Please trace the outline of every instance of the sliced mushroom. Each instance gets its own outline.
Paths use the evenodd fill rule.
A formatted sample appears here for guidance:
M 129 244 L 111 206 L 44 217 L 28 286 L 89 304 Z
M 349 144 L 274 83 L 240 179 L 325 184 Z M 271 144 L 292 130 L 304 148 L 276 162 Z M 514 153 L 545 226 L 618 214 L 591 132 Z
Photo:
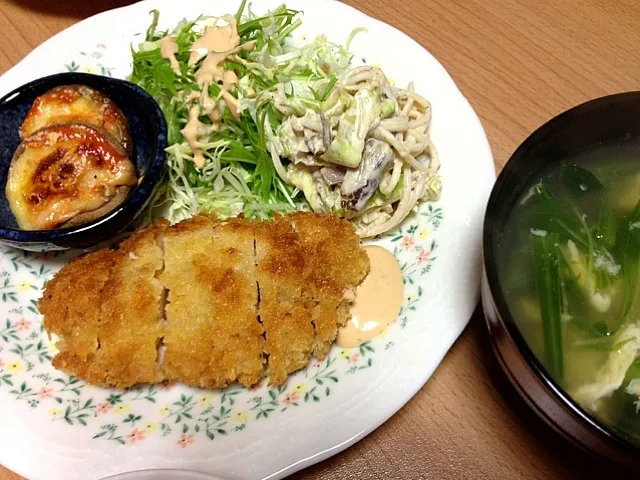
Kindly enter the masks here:
M 128 186 L 120 186 L 116 188 L 115 193 L 105 204 L 94 210 L 81 213 L 59 226 L 64 227 L 70 227 L 84 224 L 92 221 L 112 211 L 113 210 L 126 200 L 132 187 Z
M 320 155 L 326 151 L 326 147 L 324 146 L 322 133 L 316 132 L 305 128 L 304 132 L 304 136 L 306 144 L 309 149 L 309 151 L 315 155 Z
M 331 128 L 325 116 L 321 113 L 319 116 L 321 120 L 323 129 L 323 143 L 326 151 L 329 147 L 331 143 L 332 139 L 332 133 Z
M 305 141 L 310 152 L 316 155 L 322 155 L 329 147 L 331 143 L 331 129 L 324 115 L 309 110 L 301 120 Z
M 289 116 L 281 125 L 278 129 L 276 138 L 272 140 L 272 145 L 278 154 L 292 159 L 296 163 L 303 163 L 309 165 L 326 165 L 326 162 L 321 162 L 318 158 L 314 158 L 313 161 L 307 161 L 307 156 L 312 157 L 318 157 L 325 153 L 331 142 L 331 129 L 325 117 L 312 110 L 308 110 L 303 117 Z
M 382 174 L 385 167 L 393 159 L 393 152 L 390 146 L 386 143 L 373 138 L 368 138 L 365 143 L 361 161 L 357 169 L 347 169 L 341 188 L 343 200 L 343 207 L 348 210 L 356 211 L 360 211 L 375 192 L 377 188 Z
M 319 170 L 317 170 L 312 173 L 312 177 L 314 185 L 322 202 L 328 211 L 334 211 L 335 209 L 340 207 L 341 201 L 340 193 L 338 189 L 333 190 L 326 182 L 323 176 Z
M 344 168 L 342 169 L 331 167 L 323 167 L 320 171 L 326 183 L 331 186 L 332 185 L 340 184 L 344 180 L 345 174 Z
M 291 159 L 294 163 L 299 164 L 303 164 L 308 166 L 321 167 L 327 165 L 326 162 L 321 161 L 320 158 L 311 154 L 303 152 L 295 153 Z

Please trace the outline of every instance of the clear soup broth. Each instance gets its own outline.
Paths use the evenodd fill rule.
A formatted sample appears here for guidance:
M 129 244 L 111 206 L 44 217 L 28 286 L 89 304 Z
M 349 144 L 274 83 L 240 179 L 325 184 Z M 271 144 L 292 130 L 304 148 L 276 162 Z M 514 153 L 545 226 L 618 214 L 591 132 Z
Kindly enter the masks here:
M 604 150 L 585 158 L 553 165 L 523 191 L 509 215 L 497 251 L 499 276 L 512 317 L 531 349 L 557 383 L 583 407 L 635 444 L 640 444 L 640 152 L 625 155 Z

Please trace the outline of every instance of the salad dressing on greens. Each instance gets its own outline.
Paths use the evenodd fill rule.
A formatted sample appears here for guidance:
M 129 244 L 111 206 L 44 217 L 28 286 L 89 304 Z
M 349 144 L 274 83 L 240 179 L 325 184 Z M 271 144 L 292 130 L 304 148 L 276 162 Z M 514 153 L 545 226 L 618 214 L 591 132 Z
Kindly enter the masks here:
M 199 119 L 199 105 L 192 105 L 189 110 L 189 121 L 181 132 L 187 141 L 192 151 L 194 164 L 199 168 L 204 167 L 205 163 L 203 148 L 198 140 L 199 130 L 203 125 Z
M 358 346 L 382 333 L 397 317 L 400 311 L 404 297 L 403 292 L 403 278 L 401 270 L 394 255 L 384 248 L 377 246 L 368 246 L 364 248 L 370 258 L 370 272 L 363 282 L 357 288 L 354 301 L 351 308 L 352 319 L 339 330 L 336 342 L 341 347 L 349 348 Z
M 194 66 L 200 58 L 206 55 L 225 53 L 240 45 L 240 38 L 237 29 L 236 22 L 232 20 L 227 25 L 223 26 L 214 25 L 206 27 L 203 36 L 193 42 L 191 49 L 191 54 L 189 60 L 189 65 Z
M 306 206 L 319 213 L 332 213 L 349 220 L 361 237 L 371 237 L 395 229 L 419 203 L 440 198 L 439 158 L 430 136 L 431 104 L 409 84 L 406 88 L 391 84 L 380 67 L 351 65 L 350 43 L 361 29 L 354 29 L 340 45 L 321 35 L 303 45 L 289 41 L 293 32 L 302 24 L 301 12 L 283 6 L 258 14 L 252 11 L 244 0 L 236 14 L 180 21 L 170 32 L 157 30 L 159 13 L 155 11 L 144 41 L 134 52 L 131 81 L 146 89 L 158 102 L 168 123 L 167 175 L 154 203 L 169 206 L 167 214 L 172 223 L 202 212 L 214 212 L 221 218 L 239 215 L 264 218 L 275 212 L 285 213 Z M 177 71 L 171 57 L 176 59 L 181 73 Z
M 238 78 L 234 71 L 225 70 L 223 64 L 229 56 L 241 50 L 245 46 L 240 46 L 240 39 L 235 21 L 230 21 L 227 25 L 221 26 L 215 25 L 206 27 L 203 36 L 193 42 L 188 65 L 192 67 L 204 57 L 203 61 L 195 73 L 196 82 L 202 89 L 199 95 L 192 93 L 187 97 L 187 101 L 192 101 L 198 97 L 198 104 L 192 106 L 189 110 L 189 121 L 181 132 L 187 141 L 192 151 L 194 164 L 199 170 L 205 167 L 204 151 L 198 138 L 204 126 L 199 119 L 200 107 L 212 121 L 210 130 L 214 131 L 220 128 L 220 113 L 216 98 L 211 97 L 209 91 L 211 85 L 221 83 L 221 95 L 234 118 L 239 119 L 238 101 L 229 92 L 238 84 Z M 175 55 L 177 48 L 175 41 L 168 36 L 164 36 L 161 42 L 161 54 L 163 58 L 168 58 L 175 72 L 174 61 L 177 68 L 177 74 L 180 70 Z M 253 48 L 249 44 L 248 49 Z
M 170 36 L 166 36 L 162 38 L 160 46 L 161 50 L 161 56 L 164 58 L 169 60 L 172 69 L 177 75 L 181 75 L 180 67 L 175 55 L 178 51 L 178 47 L 174 40 Z

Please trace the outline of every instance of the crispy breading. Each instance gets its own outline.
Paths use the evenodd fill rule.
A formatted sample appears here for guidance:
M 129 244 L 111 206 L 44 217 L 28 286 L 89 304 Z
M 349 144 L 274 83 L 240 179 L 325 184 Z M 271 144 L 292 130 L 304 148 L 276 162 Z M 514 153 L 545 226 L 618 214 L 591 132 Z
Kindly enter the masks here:
M 349 302 L 344 296 L 359 284 L 369 270 L 368 258 L 350 224 L 331 216 L 301 213 L 260 222 L 238 219 L 221 222 L 211 216 L 200 215 L 172 226 L 163 221 L 130 237 L 115 251 L 106 249 L 74 259 L 48 283 L 39 304 L 47 330 L 61 337 L 60 352 L 54 359 L 53 365 L 94 384 L 126 387 L 142 382 L 179 381 L 195 386 L 217 388 L 238 382 L 246 386 L 254 385 L 265 373 L 266 354 L 271 384 L 283 384 L 290 374 L 306 366 L 312 353 L 319 358 L 325 356 L 336 336 L 337 326 L 345 323 L 349 316 Z
M 304 302 L 302 296 L 305 266 L 305 260 L 299 240 L 298 235 L 292 232 L 288 219 L 278 217 L 272 221 L 257 223 L 255 229 L 257 277 L 260 295 L 259 312 L 261 321 L 265 328 L 270 380 L 270 384 L 282 384 L 291 373 L 305 367 L 310 360 L 313 337 L 313 328 L 311 322 L 311 311 Z
M 87 359 L 83 359 L 79 356 L 73 355 L 66 351 L 61 351 L 53 358 L 52 363 L 54 367 L 89 383 L 100 386 L 109 386 L 107 379 L 108 372 L 102 363 L 96 360 L 96 354 L 90 355 Z
M 78 257 L 66 265 L 46 284 L 44 293 L 38 302 L 38 307 L 44 318 L 44 325 L 49 335 L 54 334 L 58 336 L 57 348 L 71 356 L 76 356 L 81 362 L 93 358 L 98 347 L 98 332 L 100 316 L 101 292 L 109 277 L 114 262 L 115 254 L 112 250 L 104 249 Z M 54 360 L 54 366 L 65 369 L 62 365 L 57 366 Z
M 164 236 L 165 269 L 160 279 L 168 290 L 166 311 L 167 331 L 164 340 L 166 348 L 164 370 L 166 378 L 204 387 L 223 387 L 237 380 L 246 385 L 255 384 L 263 374 L 262 343 L 262 330 L 257 318 L 257 290 L 254 272 L 252 231 L 238 223 L 215 224 L 208 216 L 198 216 L 180 223 L 168 231 Z
M 299 212 L 287 216 L 300 239 L 306 264 L 303 297 L 313 310 L 312 317 L 315 333 L 313 347 L 313 355 L 321 359 L 325 357 L 336 337 L 338 327 L 344 325 L 349 319 L 349 303 L 345 298 L 345 293 L 352 291 L 367 275 L 370 267 L 368 256 L 360 246 L 359 239 L 350 223 L 335 216 L 304 212 Z
M 213 352 L 214 333 L 213 326 L 213 303 L 209 286 L 197 280 L 198 269 L 205 265 L 210 251 L 213 247 L 212 231 L 213 225 L 212 220 L 205 216 L 197 216 L 179 223 L 164 234 L 163 243 L 165 268 L 159 278 L 164 287 L 168 290 L 165 310 L 166 328 L 164 343 L 166 348 L 163 369 L 166 380 L 181 381 L 191 385 L 199 385 L 202 377 L 214 379 L 215 375 L 219 375 L 219 383 L 223 385 L 230 380 L 228 372 L 213 372 L 209 366 Z
M 107 372 L 106 384 L 122 387 L 128 387 L 138 383 L 155 383 L 164 379 L 157 363 L 157 347 L 163 335 L 163 300 L 164 289 L 156 277 L 163 267 L 163 252 L 156 240 L 161 238 L 169 223 L 162 221 L 124 241 L 115 255 L 115 262 L 108 282 L 102 292 L 101 319 L 99 333 L 100 347 L 96 361 L 101 364 Z
M 212 292 L 216 297 L 217 303 L 215 340 L 214 345 L 221 353 L 221 361 L 235 370 L 238 382 L 246 386 L 251 386 L 257 383 L 263 375 L 265 368 L 263 327 L 258 320 L 258 295 L 254 251 L 254 231 L 252 222 L 237 220 L 217 224 L 213 231 L 213 240 L 217 250 L 212 253 L 210 263 L 221 271 L 225 269 L 225 278 L 228 283 L 221 288 L 225 295 L 220 295 L 212 287 Z
M 69 372 L 94 384 L 107 386 L 128 387 L 138 383 L 157 382 L 162 380 L 156 361 L 157 356 L 156 343 L 162 335 L 162 287 L 155 277 L 156 272 L 162 268 L 163 261 L 162 251 L 156 243 L 156 237 L 169 225 L 165 222 L 158 222 L 152 227 L 126 240 L 118 251 L 100 250 L 72 261 L 48 284 L 45 295 L 39 302 L 39 307 L 45 318 L 45 324 L 48 331 L 57 333 L 63 340 L 58 346 L 60 352 L 53 361 L 55 367 Z M 68 302 L 66 313 L 64 306 L 53 302 L 62 300 Z

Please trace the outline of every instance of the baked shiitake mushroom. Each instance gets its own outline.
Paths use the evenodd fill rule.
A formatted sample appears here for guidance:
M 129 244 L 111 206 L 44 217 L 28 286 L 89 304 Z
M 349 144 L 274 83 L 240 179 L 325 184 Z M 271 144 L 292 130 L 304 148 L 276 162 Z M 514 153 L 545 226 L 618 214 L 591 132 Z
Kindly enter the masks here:
M 34 101 L 23 122 L 20 132 L 22 141 L 12 159 L 7 180 L 6 195 L 19 227 L 26 230 L 38 230 L 74 226 L 89 222 L 107 213 L 124 201 L 137 181 L 136 169 L 130 158 L 133 153 L 133 146 L 126 118 L 116 104 L 102 93 L 84 85 L 62 85 L 49 90 Z
M 127 154 L 132 155 L 132 143 L 126 118 L 122 112 L 115 103 L 101 92 L 83 85 L 62 85 L 52 89 L 37 98 L 27 114 L 21 128 L 21 137 L 26 138 L 42 128 L 52 124 L 77 122 L 95 126 L 105 131 L 122 145 Z
M 98 127 L 80 123 L 59 123 L 42 128 L 24 139 L 13 156 L 7 180 L 6 196 L 20 228 L 30 230 L 49 229 L 85 223 L 103 215 L 123 201 L 131 188 L 137 184 L 136 168 L 130 160 L 124 147 L 106 131 Z

